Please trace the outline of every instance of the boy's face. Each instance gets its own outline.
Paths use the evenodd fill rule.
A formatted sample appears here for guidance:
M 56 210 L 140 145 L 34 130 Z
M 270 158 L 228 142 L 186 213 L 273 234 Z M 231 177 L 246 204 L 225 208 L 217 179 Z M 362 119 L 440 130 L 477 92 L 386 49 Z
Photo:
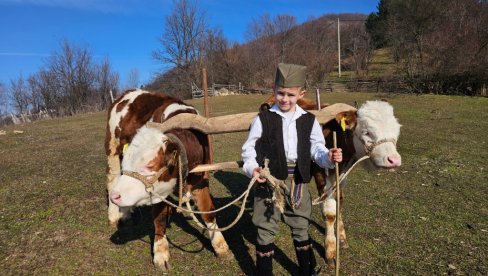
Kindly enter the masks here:
M 296 109 L 296 105 L 297 101 L 303 97 L 305 93 L 301 88 L 302 87 L 297 87 L 283 88 L 275 85 L 274 90 L 275 98 L 275 102 L 278 106 L 282 112 L 294 112 Z

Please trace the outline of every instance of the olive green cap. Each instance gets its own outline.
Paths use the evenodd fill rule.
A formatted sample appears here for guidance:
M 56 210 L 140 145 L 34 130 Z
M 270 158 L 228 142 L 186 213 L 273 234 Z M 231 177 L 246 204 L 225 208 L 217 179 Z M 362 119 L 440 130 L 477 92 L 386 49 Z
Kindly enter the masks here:
M 286 88 L 295 87 L 304 87 L 306 78 L 306 66 L 291 64 L 279 63 L 276 72 L 275 85 Z

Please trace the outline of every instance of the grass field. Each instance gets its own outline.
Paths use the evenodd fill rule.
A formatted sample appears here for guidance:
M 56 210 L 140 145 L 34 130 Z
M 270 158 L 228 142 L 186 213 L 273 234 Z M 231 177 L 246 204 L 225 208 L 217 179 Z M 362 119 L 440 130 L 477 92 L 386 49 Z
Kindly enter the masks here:
M 322 95 L 322 102 L 360 103 L 370 99 L 386 98 L 394 105 L 396 115 L 403 126 L 398 146 L 403 159 L 403 166 L 393 173 L 381 171 L 368 173 L 360 169 L 354 171 L 345 190 L 344 217 L 350 247 L 341 251 L 341 274 L 346 275 L 488 275 L 488 99 L 425 95 L 386 95 L 359 93 L 335 93 Z M 118 230 L 109 227 L 106 212 L 104 137 L 105 133 L 106 113 L 98 113 L 38 122 L 21 126 L 1 128 L 8 133 L 0 137 L 0 275 L 76 275 L 85 274 L 108 275 L 152 275 L 161 274 L 152 266 L 151 245 L 153 229 L 150 220 L 150 207 L 136 209 L 133 223 Z M 168 229 L 172 266 L 171 275 L 247 275 L 252 273 L 255 233 L 250 218 L 252 210 L 248 209 L 239 223 L 224 234 L 235 256 L 234 260 L 222 264 L 215 258 L 209 242 L 192 221 L 179 215 L 172 216 L 172 226 Z M 238 170 L 213 173 L 211 187 L 217 206 L 222 206 L 244 191 L 248 181 Z M 255 111 L 266 95 L 216 97 L 210 100 L 212 116 Z M 278 248 L 274 264 L 276 275 L 296 274 L 295 257 L 289 231 L 283 224 L 276 241 Z M 246 137 L 246 132 L 214 136 L 215 162 L 240 159 L 240 148 Z M 315 243 L 315 252 L 320 265 L 325 266 L 323 242 L 324 228 L 319 210 L 315 206 L 310 233 Z M 219 225 L 225 226 L 237 216 L 238 207 L 234 206 L 218 216 Z M 202 100 L 188 101 L 202 110 Z M 14 134 L 13 129 L 25 131 L 21 134 Z

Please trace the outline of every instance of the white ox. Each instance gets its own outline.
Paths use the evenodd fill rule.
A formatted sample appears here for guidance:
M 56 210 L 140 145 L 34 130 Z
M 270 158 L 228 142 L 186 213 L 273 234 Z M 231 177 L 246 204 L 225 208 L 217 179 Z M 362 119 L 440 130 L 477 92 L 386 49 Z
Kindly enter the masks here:
M 352 166 L 353 162 L 367 155 L 370 157 L 361 163 L 364 168 L 369 171 L 380 169 L 393 169 L 401 166 L 401 157 L 397 150 L 396 145 L 400 132 L 400 125 L 394 115 L 392 106 L 384 101 L 368 101 L 359 108 L 357 112 L 347 112 L 338 114 L 336 119 L 324 125 L 323 131 L 328 147 L 333 146 L 332 131 L 336 131 L 338 146 L 343 149 L 343 161 L 339 166 L 341 174 L 345 172 Z M 329 268 L 334 268 L 336 255 L 336 241 L 334 225 L 336 221 L 336 193 L 333 187 L 336 180 L 335 170 L 330 170 L 326 172 L 315 165 L 312 170 L 319 193 L 325 200 L 321 205 L 321 210 L 325 219 L 326 229 L 325 245 L 326 251 L 326 260 Z M 346 236 L 341 212 L 339 227 L 339 240 L 343 248 L 347 247 Z M 346 124 L 345 132 L 340 125 L 342 119 Z M 341 188 L 341 204 L 343 201 L 343 192 Z M 345 180 L 340 186 L 345 186 Z
M 381 169 L 393 169 L 401 166 L 401 157 L 396 148 L 396 143 L 400 133 L 400 125 L 394 115 L 393 108 L 387 101 L 368 101 L 355 112 L 342 112 L 336 115 L 336 120 L 332 120 L 323 126 L 323 133 L 328 147 L 333 147 L 333 131 L 337 132 L 337 142 L 343 153 L 343 161 L 339 166 L 341 174 L 347 171 L 355 161 L 367 155 L 370 157 L 361 163 L 364 168 L 369 171 Z M 336 221 L 336 193 L 334 188 L 335 178 L 335 170 L 326 171 L 313 163 L 312 171 L 321 200 L 321 212 L 325 219 L 326 233 L 324 244 L 326 251 L 326 260 L 329 268 L 333 268 L 335 264 L 336 252 L 336 242 L 334 225 Z M 343 248 L 347 246 L 346 235 L 341 213 L 339 224 L 339 240 Z M 296 103 L 306 110 L 315 109 L 317 105 L 310 100 L 302 98 Z M 273 94 L 261 105 L 260 110 L 268 108 L 275 102 Z M 341 202 L 343 202 L 343 190 L 341 190 Z M 345 129 L 340 125 L 345 123 Z M 341 187 L 346 184 L 343 180 Z M 327 107 L 324 104 L 321 108 Z

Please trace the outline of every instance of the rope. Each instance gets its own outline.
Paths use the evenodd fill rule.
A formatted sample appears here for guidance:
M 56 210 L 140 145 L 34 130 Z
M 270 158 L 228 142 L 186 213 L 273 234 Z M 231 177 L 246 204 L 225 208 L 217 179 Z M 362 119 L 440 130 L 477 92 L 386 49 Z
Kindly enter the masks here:
M 178 169 L 179 183 L 179 193 L 178 204 L 179 208 L 182 208 L 183 194 L 183 181 L 182 172 L 181 159 L 181 155 L 179 155 L 178 160 L 178 165 L 179 171 Z M 180 209 L 177 209 L 177 212 L 181 212 Z
M 368 156 L 366 155 L 356 161 L 346 172 L 341 174 L 339 177 L 339 182 L 338 180 L 339 186 L 342 182 L 348 175 L 356 165 L 365 160 L 371 157 Z M 324 186 L 324 191 L 322 195 L 318 198 L 312 201 L 312 205 L 317 205 L 324 202 L 325 201 L 328 194 L 325 190 L 325 188 Z M 333 185 L 332 190 L 333 192 L 336 188 L 336 184 Z
M 284 200 L 283 196 L 279 191 L 279 187 L 283 187 L 287 189 L 283 182 L 279 180 L 272 176 L 268 167 L 269 161 L 270 160 L 266 159 L 264 168 L 261 171 L 259 175 L 255 176 L 251 179 L 245 192 L 233 201 L 218 209 L 210 211 L 193 211 L 189 202 L 188 197 L 184 196 L 188 199 L 184 200 L 186 204 L 186 209 L 182 207 L 176 205 L 169 201 L 165 198 L 156 193 L 152 190 L 148 190 L 149 193 L 169 205 L 175 208 L 180 211 L 187 213 L 191 215 L 193 219 L 199 227 L 205 230 L 212 231 L 217 231 L 221 232 L 229 229 L 232 227 L 239 221 L 243 214 L 245 209 L 245 204 L 252 188 L 256 182 L 257 178 L 265 178 L 274 191 L 273 200 L 277 208 L 283 213 L 284 207 Z M 195 214 L 209 214 L 218 212 L 223 210 L 227 208 L 235 203 L 241 199 L 243 197 L 243 201 L 239 212 L 235 220 L 227 226 L 222 228 L 209 228 L 204 225 L 196 218 Z
M 339 177 L 338 186 L 343 181 L 357 164 L 365 160 L 366 159 L 370 158 L 370 156 L 375 147 L 381 144 L 389 142 L 393 143 L 396 147 L 396 139 L 392 138 L 386 138 L 378 141 L 370 145 L 366 145 L 364 141 L 361 140 L 362 143 L 363 141 L 363 145 L 366 155 L 357 160 L 346 172 L 347 173 L 342 173 Z M 312 201 L 312 205 L 317 205 L 324 202 L 325 201 L 328 194 L 325 189 L 325 187 L 322 195 L 318 198 Z M 334 186 L 332 187 L 332 191 L 333 193 L 336 189 L 336 185 L 334 182 Z
M 142 182 L 146 189 L 151 188 L 152 186 L 167 169 L 167 167 L 162 167 L 161 169 L 154 174 L 150 175 L 143 175 L 137 172 L 124 170 L 122 172 L 123 176 L 124 175 L 132 177 Z
M 384 138 L 386 139 L 382 139 L 369 145 L 365 145 L 367 144 L 363 141 L 364 145 L 364 148 L 366 155 L 371 155 L 371 154 L 375 147 L 381 144 L 389 142 L 393 143 L 396 148 L 396 143 L 397 143 L 396 139 L 392 138 Z

